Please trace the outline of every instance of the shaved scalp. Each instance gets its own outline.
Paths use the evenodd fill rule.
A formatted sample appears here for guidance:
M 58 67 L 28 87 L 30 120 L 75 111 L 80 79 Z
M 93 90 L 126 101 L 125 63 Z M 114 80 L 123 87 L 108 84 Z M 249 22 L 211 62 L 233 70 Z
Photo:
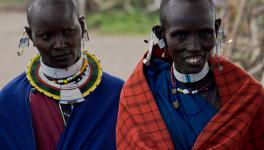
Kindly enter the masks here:
M 169 7 L 167 6 L 169 6 L 171 2 L 176 1 L 183 2 L 187 2 L 191 3 L 196 2 L 201 0 L 161 0 L 160 7 L 160 20 L 161 26 L 167 25 L 166 24 L 166 18 L 167 14 L 166 14 Z M 214 16 L 215 20 L 216 18 L 216 13 L 214 4 L 212 0 L 207 0 L 209 4 L 210 8 L 211 11 Z
M 60 5 L 63 4 L 67 6 L 71 9 L 76 13 L 77 17 L 79 17 L 79 13 L 76 1 L 74 0 L 30 0 L 30 1 L 27 6 L 27 18 L 29 26 L 30 26 L 32 21 L 31 21 L 33 17 L 33 13 L 36 11 L 38 11 L 44 6 Z

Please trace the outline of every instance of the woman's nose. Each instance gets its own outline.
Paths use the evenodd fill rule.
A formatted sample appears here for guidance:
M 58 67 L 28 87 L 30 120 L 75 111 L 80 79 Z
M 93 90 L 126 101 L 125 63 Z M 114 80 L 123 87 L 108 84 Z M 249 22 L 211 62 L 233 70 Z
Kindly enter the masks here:
M 66 44 L 65 45 L 65 41 L 63 37 L 61 37 L 63 36 L 59 34 L 57 35 L 56 36 L 54 40 L 54 49 L 59 49 L 64 48 Z
M 187 48 L 187 50 L 192 51 L 196 51 L 201 49 L 201 42 L 198 36 L 194 35 L 190 35 L 187 40 L 186 46 Z

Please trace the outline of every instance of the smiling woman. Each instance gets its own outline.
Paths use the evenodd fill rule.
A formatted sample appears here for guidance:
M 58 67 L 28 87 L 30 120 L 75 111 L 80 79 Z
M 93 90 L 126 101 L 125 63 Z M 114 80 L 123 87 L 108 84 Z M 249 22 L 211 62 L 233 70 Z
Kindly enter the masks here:
M 263 149 L 264 138 L 259 138 L 264 135 L 264 122 L 260 121 L 264 119 L 264 87 L 239 67 L 222 56 L 214 53 L 214 49 L 217 42 L 218 30 L 221 23 L 221 19 L 216 19 L 214 7 L 211 0 L 162 0 L 160 7 L 160 21 L 161 25 L 154 26 L 152 34 L 149 42 L 149 51 L 138 64 L 132 74 L 126 82 L 122 90 L 116 131 L 117 137 L 117 148 L 120 150 L 148 149 L 155 150 L 188 150 L 192 149 L 197 150 L 214 149 L 218 150 L 231 149 L 244 149 L 248 150 Z
M 102 71 L 100 62 L 93 54 L 82 50 L 81 42 L 86 32 L 84 17 L 79 15 L 75 0 L 31 0 L 28 6 L 27 12 L 28 22 L 29 26 L 25 27 L 28 37 L 24 36 L 20 41 L 20 45 L 24 46 L 28 44 L 30 38 L 39 53 L 30 60 L 25 74 L 23 73 L 4 87 L 0 92 L 0 118 L 3 122 L 0 126 L 0 145 L 1 149 L 23 149 L 21 150 L 48 149 L 104 149 L 115 150 L 115 129 L 118 105 L 119 96 L 123 83 L 123 81 Z

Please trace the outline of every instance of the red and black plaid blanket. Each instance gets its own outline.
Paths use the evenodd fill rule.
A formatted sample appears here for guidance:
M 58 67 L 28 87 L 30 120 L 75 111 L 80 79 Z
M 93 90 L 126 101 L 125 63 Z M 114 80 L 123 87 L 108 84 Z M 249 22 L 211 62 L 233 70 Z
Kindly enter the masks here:
M 225 150 L 229 149 L 236 150 L 264 150 L 264 89 L 262 85 L 255 80 L 241 68 L 221 56 L 220 58 L 210 58 L 210 64 L 215 66 L 213 68 L 214 76 L 223 106 L 219 111 L 207 124 L 198 137 L 192 149 L 195 150 L 203 150 L 207 149 L 216 150 Z M 143 68 L 144 66 L 141 60 L 125 84 L 121 93 L 121 98 L 116 131 L 117 141 L 117 149 L 122 150 L 165 150 L 174 149 L 174 147 L 165 123 L 160 113 L 143 72 Z M 223 66 L 223 70 L 221 72 L 218 68 L 219 63 Z

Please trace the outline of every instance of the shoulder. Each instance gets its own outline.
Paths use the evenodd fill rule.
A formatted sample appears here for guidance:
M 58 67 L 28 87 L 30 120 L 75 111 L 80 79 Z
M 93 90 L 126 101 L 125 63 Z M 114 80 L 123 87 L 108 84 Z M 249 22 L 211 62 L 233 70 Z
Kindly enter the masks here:
M 242 68 L 238 65 L 224 57 L 219 57 L 219 59 L 211 59 L 211 61 L 214 65 L 213 69 L 215 80 L 217 84 L 220 95 L 222 94 L 224 100 L 222 101 L 228 101 L 231 97 L 232 96 L 240 96 L 244 97 L 246 94 L 248 99 L 255 99 L 257 95 L 257 97 L 261 97 L 262 94 L 263 96 L 263 87 L 260 82 L 259 82 L 247 72 Z M 218 68 L 220 63 L 222 68 L 220 69 Z
M 124 83 L 124 82 L 123 80 L 119 78 L 109 74 L 105 72 L 103 72 L 102 77 L 102 84 L 110 86 L 118 87 L 122 87 Z
M 233 81 L 231 82 L 236 82 L 232 80 L 236 80 L 237 80 L 241 82 L 246 82 L 246 81 L 251 83 L 252 84 L 256 84 L 261 85 L 258 81 L 239 65 L 234 62 L 233 62 L 227 58 L 223 56 L 222 56 L 217 59 L 218 58 L 212 58 L 210 59 L 214 66 L 214 72 L 215 76 L 219 76 L 228 78 L 225 80 L 231 80 Z M 219 69 L 219 64 L 222 68 L 223 69 Z
M 99 91 L 100 95 L 102 95 L 106 94 L 107 95 L 112 94 L 119 95 L 124 83 L 125 82 L 121 79 L 117 77 L 111 75 L 105 72 L 102 73 L 102 77 L 101 81 L 97 87 L 95 91 L 97 94 Z
M 26 77 L 26 75 L 27 74 L 23 73 L 21 74 L 14 79 L 12 80 L 6 85 L 4 87 L 0 92 L 0 100 L 1 100 L 6 97 L 15 97 L 25 93 L 27 93 L 28 90 L 31 86 Z

